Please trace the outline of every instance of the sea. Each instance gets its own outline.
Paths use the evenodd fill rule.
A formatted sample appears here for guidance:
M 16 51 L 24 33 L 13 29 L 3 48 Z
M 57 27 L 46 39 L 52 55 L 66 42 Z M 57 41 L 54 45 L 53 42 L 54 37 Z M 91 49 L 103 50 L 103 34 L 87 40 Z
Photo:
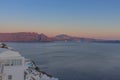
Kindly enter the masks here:
M 8 42 L 10 43 L 6 43 L 11 47 L 12 47 L 17 50 L 25 57 L 34 61 L 39 66 L 42 71 L 44 71 L 53 76 L 59 78 L 59 80 L 120 80 L 120 44 L 114 43 L 98 43 L 80 42 L 42 42 L 44 43 L 38 42 L 19 42 L 21 43 L 13 42 Z

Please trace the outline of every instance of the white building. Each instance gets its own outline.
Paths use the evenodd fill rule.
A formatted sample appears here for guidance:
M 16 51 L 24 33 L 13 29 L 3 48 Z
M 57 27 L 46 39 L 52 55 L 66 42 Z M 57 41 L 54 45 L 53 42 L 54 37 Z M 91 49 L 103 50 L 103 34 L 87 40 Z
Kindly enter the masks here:
M 0 63 L 1 69 L 0 70 L 2 78 L 2 80 L 24 80 L 24 69 L 25 65 L 24 64 L 25 60 L 24 57 L 21 56 L 18 52 L 14 51 L 9 51 L 8 49 L 6 52 L 6 49 L 4 49 L 0 50 L 0 51 L 4 51 L 5 52 L 1 52 L 0 55 Z
M 31 61 L 27 59 L 26 59 L 19 54 L 20 53 L 16 51 L 12 51 L 7 49 L 0 48 L 0 80 L 59 80 L 55 78 L 48 75 L 44 73 L 41 72 L 43 71 L 40 71 L 38 67 Z

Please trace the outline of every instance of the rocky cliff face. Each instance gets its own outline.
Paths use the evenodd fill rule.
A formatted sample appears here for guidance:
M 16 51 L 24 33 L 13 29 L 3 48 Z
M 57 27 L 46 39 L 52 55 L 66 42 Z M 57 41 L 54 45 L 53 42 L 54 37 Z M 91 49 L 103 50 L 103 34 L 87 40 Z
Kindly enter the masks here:
M 9 41 L 13 42 L 18 41 L 37 41 L 38 39 L 38 34 L 36 33 L 28 33 L 22 32 L 20 33 L 0 33 L 0 41 Z
M 80 41 L 82 39 L 79 37 L 70 36 L 65 34 L 61 34 L 56 36 L 53 38 L 57 41 Z
M 36 33 L 32 32 L 34 33 L 28 32 L 21 32 L 17 33 L 0 33 L 0 41 L 3 42 L 44 42 L 59 41 L 89 41 L 93 39 L 82 38 L 69 36 L 64 34 L 61 34 L 51 38 L 45 35 L 46 34 L 40 34 Z
M 35 41 L 33 42 L 38 41 L 50 41 L 50 37 L 49 39 L 46 35 L 42 34 L 35 33 L 25 32 L 21 32 L 19 33 L 0 33 L 0 41 L 3 42 L 31 42 Z
M 34 33 L 28 32 L 20 32 L 18 33 L 0 33 L 0 42 L 45 42 L 60 41 L 76 41 L 80 42 L 78 41 L 83 42 L 99 42 L 100 44 L 100 42 L 104 43 L 102 42 L 107 43 L 120 43 L 120 40 L 104 40 L 100 39 L 86 38 L 76 37 L 63 34 L 58 35 L 54 37 L 49 37 L 44 34 L 40 34 L 36 33 L 32 32 Z
M 53 41 L 53 38 L 51 38 L 42 33 L 43 34 L 39 34 L 38 36 L 38 40 L 42 42 L 49 42 Z

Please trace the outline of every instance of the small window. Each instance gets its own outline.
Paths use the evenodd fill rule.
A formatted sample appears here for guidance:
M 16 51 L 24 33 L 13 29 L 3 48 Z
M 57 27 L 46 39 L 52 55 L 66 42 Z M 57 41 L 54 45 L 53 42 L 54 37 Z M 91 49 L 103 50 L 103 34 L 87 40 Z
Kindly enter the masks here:
M 12 75 L 8 75 L 8 80 L 12 80 Z

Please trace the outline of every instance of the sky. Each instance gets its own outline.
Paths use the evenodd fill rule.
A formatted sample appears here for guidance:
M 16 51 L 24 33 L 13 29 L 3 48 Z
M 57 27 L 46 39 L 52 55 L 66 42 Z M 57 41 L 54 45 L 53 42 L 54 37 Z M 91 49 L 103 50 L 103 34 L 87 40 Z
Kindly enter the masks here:
M 58 34 L 66 34 L 74 36 L 86 37 L 93 38 L 112 39 L 120 39 L 120 0 L 0 0 L 0 32 L 3 33 L 10 32 L 8 33 L 15 32 L 32 32 L 43 33 L 49 36 L 54 36 Z

